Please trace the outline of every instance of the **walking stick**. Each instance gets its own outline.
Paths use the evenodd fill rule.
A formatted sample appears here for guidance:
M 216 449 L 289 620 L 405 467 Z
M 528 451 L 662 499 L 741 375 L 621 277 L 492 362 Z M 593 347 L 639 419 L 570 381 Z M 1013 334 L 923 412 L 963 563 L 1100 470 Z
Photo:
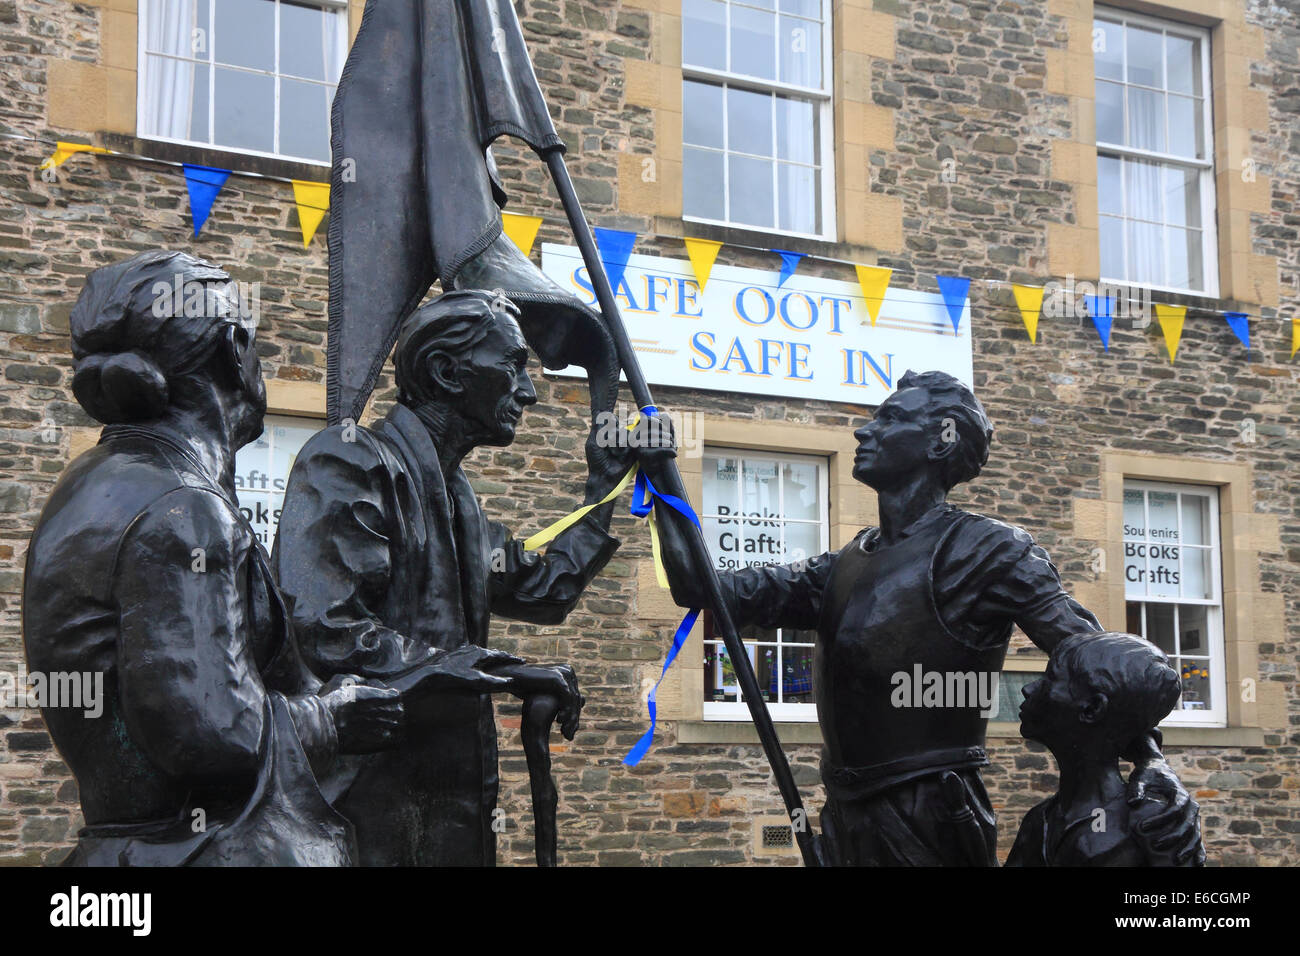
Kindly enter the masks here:
M 706 592 L 714 618 L 715 629 L 721 633 L 746 703 L 785 804 L 805 866 L 819 866 L 814 840 L 803 804 L 746 651 L 729 614 L 714 567 L 701 531 L 693 524 L 686 535 L 696 573 L 703 575 Z M 562 149 L 554 148 L 544 154 L 571 227 L 590 276 L 604 322 L 614 341 L 620 363 L 638 407 L 643 408 L 653 405 L 652 397 L 614 299 L 613 293 L 564 161 Z M 687 501 L 687 495 L 675 462 L 671 462 L 664 477 L 667 493 Z

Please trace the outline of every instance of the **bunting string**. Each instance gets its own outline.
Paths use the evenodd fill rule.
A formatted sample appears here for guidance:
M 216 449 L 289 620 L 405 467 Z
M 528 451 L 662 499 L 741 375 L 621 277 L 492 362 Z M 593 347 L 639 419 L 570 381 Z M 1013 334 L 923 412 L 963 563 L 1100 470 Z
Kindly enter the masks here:
M 216 200 L 232 176 L 291 184 L 305 247 L 309 245 L 329 207 L 329 183 L 303 181 L 248 171 L 228 170 L 168 160 L 90 145 L 6 132 L 0 138 L 52 145 L 53 151 L 40 165 L 41 172 L 57 169 L 81 153 L 180 169 L 186 182 L 195 237 L 199 234 Z M 900 275 L 914 284 L 925 274 L 828 256 L 727 241 L 728 247 L 779 256 L 776 286 L 781 289 L 806 259 L 854 268 L 871 326 L 875 327 L 892 281 Z M 717 240 L 594 228 L 602 261 L 615 291 L 621 283 L 635 242 L 641 238 L 682 240 L 699 288 L 704 289 L 724 242 Z M 1009 286 L 1029 340 L 1036 345 L 1046 289 L 1002 280 L 937 275 L 933 276 L 956 334 L 974 281 L 994 289 Z M 1170 362 L 1175 362 L 1188 311 L 1201 315 L 1220 315 L 1244 348 L 1251 349 L 1250 319 L 1287 321 L 1285 317 L 1157 303 L 1155 309 Z M 542 217 L 502 213 L 504 232 L 526 256 L 530 254 L 543 221 Z M 1084 296 L 1087 317 L 1091 320 L 1107 353 L 1114 320 L 1112 296 Z M 252 189 L 242 184 L 237 187 L 241 195 L 283 202 L 283 196 Z M 1292 329 L 1290 359 L 1300 352 L 1300 318 L 1289 318 Z

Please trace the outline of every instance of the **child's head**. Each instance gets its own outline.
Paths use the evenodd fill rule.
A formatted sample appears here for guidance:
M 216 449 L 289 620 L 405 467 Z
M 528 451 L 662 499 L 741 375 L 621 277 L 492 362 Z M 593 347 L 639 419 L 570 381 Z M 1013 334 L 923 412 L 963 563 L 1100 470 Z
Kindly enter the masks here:
M 1086 741 L 1097 745 L 1106 740 L 1119 749 L 1163 720 L 1177 702 L 1181 689 L 1178 675 L 1161 649 L 1138 636 L 1121 633 L 1082 633 L 1063 640 L 1052 653 L 1045 675 L 1024 689 L 1025 700 L 1020 709 L 1022 736 L 1040 741 L 1054 749 Z

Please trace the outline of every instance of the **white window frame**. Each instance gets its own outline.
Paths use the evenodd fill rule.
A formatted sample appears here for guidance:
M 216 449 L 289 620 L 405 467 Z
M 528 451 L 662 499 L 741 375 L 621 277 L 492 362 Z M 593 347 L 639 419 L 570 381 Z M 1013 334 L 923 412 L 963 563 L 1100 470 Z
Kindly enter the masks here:
M 279 71 L 280 47 L 280 15 L 282 0 L 274 0 L 275 35 L 273 45 L 275 64 L 271 71 L 229 64 L 216 64 L 213 58 L 216 4 L 221 0 L 214 0 L 209 4 L 208 41 L 207 60 L 146 51 L 148 33 L 147 12 L 150 5 L 144 0 L 138 2 L 137 72 L 137 129 L 140 117 L 147 115 L 146 69 L 148 56 L 191 62 L 208 69 L 208 141 L 140 134 L 140 139 L 194 146 L 238 154 L 258 156 L 329 168 L 331 163 L 317 159 L 288 155 L 279 152 L 280 126 L 280 88 L 282 76 Z M 268 152 L 213 142 L 215 102 L 215 69 L 217 65 L 224 69 L 273 77 L 274 87 L 273 151 Z M 348 0 L 304 0 L 300 5 L 318 7 L 324 10 L 348 13 Z M 304 77 L 290 76 L 291 80 L 337 89 L 337 82 L 320 81 Z
M 1219 491 L 1218 486 L 1143 480 L 1124 477 L 1123 491 L 1135 490 L 1180 494 L 1177 509 L 1181 542 L 1182 494 L 1207 498 L 1209 502 L 1208 520 L 1211 562 L 1210 571 L 1213 593 L 1210 599 L 1183 597 L 1145 597 L 1141 599 L 1130 599 L 1125 588 L 1125 604 L 1135 603 L 1142 604 L 1142 621 L 1145 630 L 1146 604 L 1168 604 L 1174 607 L 1174 636 L 1176 642 L 1180 640 L 1177 605 L 1198 605 L 1207 607 L 1206 622 L 1208 655 L 1192 655 L 1198 657 L 1208 656 L 1213 690 L 1213 707 L 1205 710 L 1183 710 L 1181 700 L 1163 722 L 1161 726 L 1227 727 L 1227 696 L 1229 688 L 1225 667 L 1224 608 L 1222 576 L 1222 544 L 1220 530 Z M 1150 508 L 1145 498 L 1143 508 Z M 1149 529 L 1149 517 L 1145 523 Z
M 723 135 L 723 182 L 724 211 L 729 207 L 729 175 L 725 87 L 730 86 L 765 93 L 783 94 L 812 102 L 818 118 L 820 172 L 820 206 L 821 232 L 807 233 L 759 226 L 727 219 L 714 219 L 688 215 L 683 208 L 683 221 L 720 226 L 782 236 L 791 236 L 834 242 L 837 237 L 835 189 L 835 152 L 833 102 L 833 65 L 832 0 L 821 0 L 822 42 L 822 87 L 818 88 L 761 79 L 732 72 L 682 64 L 683 81 L 702 81 L 724 86 L 723 115 L 719 118 Z M 725 9 L 724 35 L 729 41 L 732 5 L 754 6 L 741 0 L 722 0 Z M 773 160 L 773 187 L 774 223 L 779 223 L 778 185 L 779 163 Z M 781 12 L 777 0 L 775 7 L 778 25 L 773 44 L 780 43 L 779 17 Z M 686 17 L 682 16 L 682 30 L 686 30 Z
M 812 558 L 829 550 L 830 533 L 829 510 L 829 477 L 830 463 L 827 458 L 810 454 L 772 452 L 763 450 L 706 445 L 702 454 L 712 457 L 738 459 L 741 471 L 737 481 L 738 507 L 743 501 L 743 463 L 747 460 L 782 463 L 789 462 L 816 466 L 818 473 L 820 505 L 817 521 L 819 532 L 817 553 L 806 556 Z M 814 722 L 818 719 L 815 703 L 788 703 L 778 700 L 768 702 L 767 707 L 773 719 L 783 721 Z M 706 721 L 732 721 L 749 718 L 748 706 L 743 700 L 719 702 L 704 699 L 702 717 Z M 782 635 L 783 629 L 778 629 L 774 639 L 757 643 L 745 642 L 752 651 L 750 658 L 756 669 L 756 654 L 759 647 L 775 646 L 777 650 L 778 686 L 783 692 L 783 647 L 814 647 L 814 642 L 784 642 Z M 782 516 L 782 546 L 784 550 L 785 511 L 784 506 L 784 484 L 782 482 L 780 508 Z M 701 520 L 720 517 L 715 514 L 701 512 Z M 787 519 L 795 523 L 812 523 L 805 519 Z M 721 641 L 716 641 L 716 646 L 722 648 Z
M 1213 89 L 1211 82 L 1211 42 L 1209 29 L 1097 5 L 1094 11 L 1093 22 L 1100 20 L 1125 26 L 1134 25 L 1192 39 L 1198 44 L 1201 63 L 1203 141 L 1205 145 L 1205 158 L 1199 160 L 1097 140 L 1096 147 L 1099 158 L 1103 155 L 1117 158 L 1139 160 L 1200 170 L 1199 185 L 1201 202 L 1203 290 L 1166 286 L 1103 275 L 1099 276 L 1101 282 L 1117 286 L 1216 298 L 1219 294 L 1219 272 L 1214 168 Z M 1128 230 L 1126 226 L 1122 231 L 1123 259 L 1128 269 Z M 1127 42 L 1125 47 L 1123 87 L 1142 85 L 1128 83 Z M 1124 130 L 1128 128 L 1127 95 L 1124 99 Z M 1120 209 L 1126 209 L 1122 176 Z M 1168 273 L 1169 251 L 1165 242 L 1165 266 Z M 1167 85 L 1167 60 L 1161 63 Z M 1168 124 L 1168 107 L 1166 102 L 1165 117 Z M 1123 223 L 1131 221 L 1120 216 Z M 1094 69 L 1094 83 L 1098 80 Z
M 236 452 L 236 485 L 254 468 L 271 479 L 277 477 L 271 472 L 278 444 L 286 440 L 293 444 L 280 430 L 286 428 L 311 430 L 310 434 L 298 446 L 298 451 L 318 431 L 327 426 L 322 419 L 296 414 L 275 414 L 265 415 L 263 434 Z M 266 488 L 255 487 L 235 488 L 236 500 L 241 508 L 255 509 L 259 499 L 265 503 L 267 510 L 273 514 L 282 507 L 289 476 L 297 456 L 297 449 L 290 460 L 288 468 L 282 477 L 285 486 L 277 488 L 273 482 Z M 254 521 L 250 521 L 263 546 L 270 552 L 278 525 L 278 518 L 274 518 L 268 528 L 268 540 L 261 541 L 260 531 Z

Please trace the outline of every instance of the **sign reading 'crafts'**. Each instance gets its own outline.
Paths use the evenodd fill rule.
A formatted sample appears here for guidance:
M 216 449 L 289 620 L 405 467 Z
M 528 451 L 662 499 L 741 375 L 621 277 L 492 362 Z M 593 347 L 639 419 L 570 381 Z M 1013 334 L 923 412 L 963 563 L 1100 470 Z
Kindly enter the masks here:
M 702 290 L 688 261 L 633 254 L 614 294 L 647 379 L 652 384 L 876 405 L 890 395 L 905 371 L 944 370 L 973 388 L 970 308 L 966 303 L 956 334 L 941 294 L 889 288 L 873 327 L 858 284 L 795 274 L 778 287 L 778 272 L 715 264 Z M 545 242 L 542 254 L 542 270 L 555 282 L 595 308 L 595 296 L 578 248 Z

